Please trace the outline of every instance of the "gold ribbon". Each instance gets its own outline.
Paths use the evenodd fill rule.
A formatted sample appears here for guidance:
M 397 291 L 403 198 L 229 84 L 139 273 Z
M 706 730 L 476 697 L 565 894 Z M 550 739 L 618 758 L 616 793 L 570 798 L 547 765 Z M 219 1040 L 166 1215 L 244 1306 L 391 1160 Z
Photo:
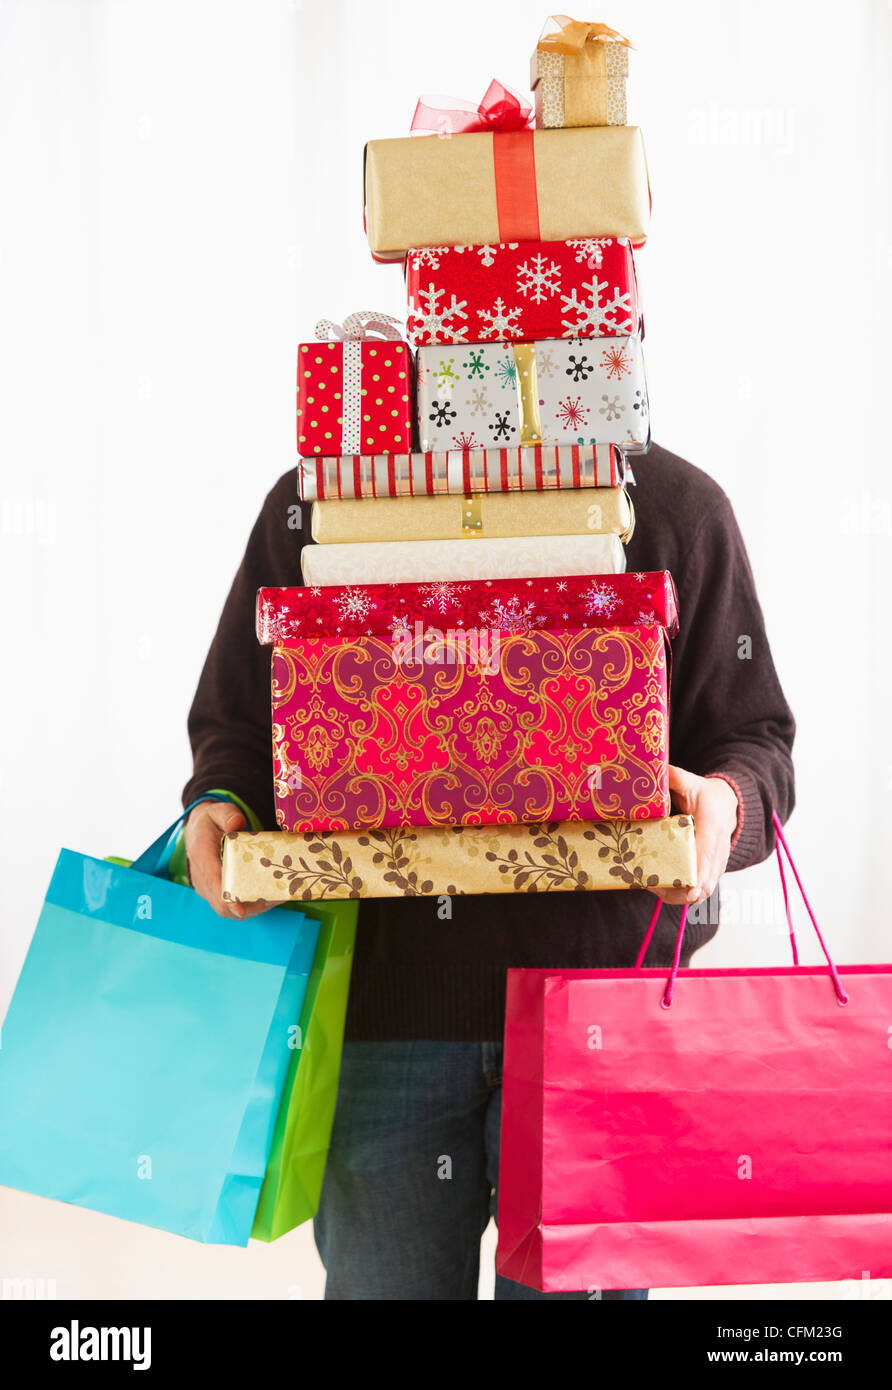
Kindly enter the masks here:
M 462 531 L 464 536 L 477 537 L 483 534 L 482 499 L 481 494 L 466 494 L 463 500 L 462 513 Z
M 552 20 L 560 26 L 560 32 L 540 36 L 537 46 L 540 51 L 559 54 L 570 55 L 579 54 L 587 41 L 614 41 L 635 49 L 630 40 L 617 31 L 602 23 L 574 20 L 563 14 L 551 15 L 545 26 Z
M 630 514 L 630 518 L 627 528 L 620 534 L 620 540 L 623 545 L 628 544 L 634 533 L 636 522 L 636 516 L 633 501 L 627 490 L 623 489 L 625 495 L 629 505 Z
M 521 446 L 541 444 L 542 440 L 539 406 L 535 343 L 516 343 L 513 347 L 515 365 L 518 411 L 521 429 Z

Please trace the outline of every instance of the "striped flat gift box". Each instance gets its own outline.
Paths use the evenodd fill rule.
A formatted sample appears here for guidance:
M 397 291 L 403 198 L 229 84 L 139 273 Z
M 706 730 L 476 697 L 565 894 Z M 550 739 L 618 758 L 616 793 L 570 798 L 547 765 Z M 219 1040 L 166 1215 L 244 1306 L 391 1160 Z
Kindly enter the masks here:
M 344 498 L 412 496 L 588 487 L 620 487 L 632 479 L 620 448 L 610 444 L 528 446 L 419 453 L 302 458 L 298 466 L 298 491 L 304 501 Z

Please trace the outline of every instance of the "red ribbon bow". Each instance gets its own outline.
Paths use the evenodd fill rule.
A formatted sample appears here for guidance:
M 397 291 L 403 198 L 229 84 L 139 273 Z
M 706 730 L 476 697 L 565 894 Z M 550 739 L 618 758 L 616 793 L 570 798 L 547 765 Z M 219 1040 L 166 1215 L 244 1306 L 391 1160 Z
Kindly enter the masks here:
M 419 99 L 411 124 L 412 131 L 443 135 L 482 132 L 495 132 L 506 133 L 535 129 L 535 120 L 533 112 L 516 93 L 494 78 L 476 108 L 472 103 L 451 97 L 443 98 Z M 429 104 L 443 100 L 443 105 Z

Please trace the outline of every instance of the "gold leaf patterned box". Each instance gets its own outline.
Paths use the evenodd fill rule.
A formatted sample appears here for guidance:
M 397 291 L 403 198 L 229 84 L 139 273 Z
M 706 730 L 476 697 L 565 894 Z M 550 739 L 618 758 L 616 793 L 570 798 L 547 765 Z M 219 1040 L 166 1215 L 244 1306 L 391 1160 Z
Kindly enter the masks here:
M 375 898 L 497 893 L 689 888 L 696 884 L 696 851 L 693 821 L 689 816 L 675 816 L 649 821 L 400 829 L 347 833 L 231 832 L 223 840 L 222 890 L 225 901 L 244 903 L 343 898 Z

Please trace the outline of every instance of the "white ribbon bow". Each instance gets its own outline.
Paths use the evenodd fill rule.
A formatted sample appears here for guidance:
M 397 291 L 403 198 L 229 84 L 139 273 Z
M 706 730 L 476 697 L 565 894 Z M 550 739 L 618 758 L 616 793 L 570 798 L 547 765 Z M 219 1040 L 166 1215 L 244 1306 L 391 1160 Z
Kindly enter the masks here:
M 402 332 L 402 324 L 400 320 L 388 314 L 378 311 L 361 310 L 348 315 L 341 325 L 329 319 L 320 319 L 315 326 L 315 335 L 318 341 L 326 341 L 333 339 L 340 341 L 361 341 L 377 337 L 393 340 L 401 338 Z

